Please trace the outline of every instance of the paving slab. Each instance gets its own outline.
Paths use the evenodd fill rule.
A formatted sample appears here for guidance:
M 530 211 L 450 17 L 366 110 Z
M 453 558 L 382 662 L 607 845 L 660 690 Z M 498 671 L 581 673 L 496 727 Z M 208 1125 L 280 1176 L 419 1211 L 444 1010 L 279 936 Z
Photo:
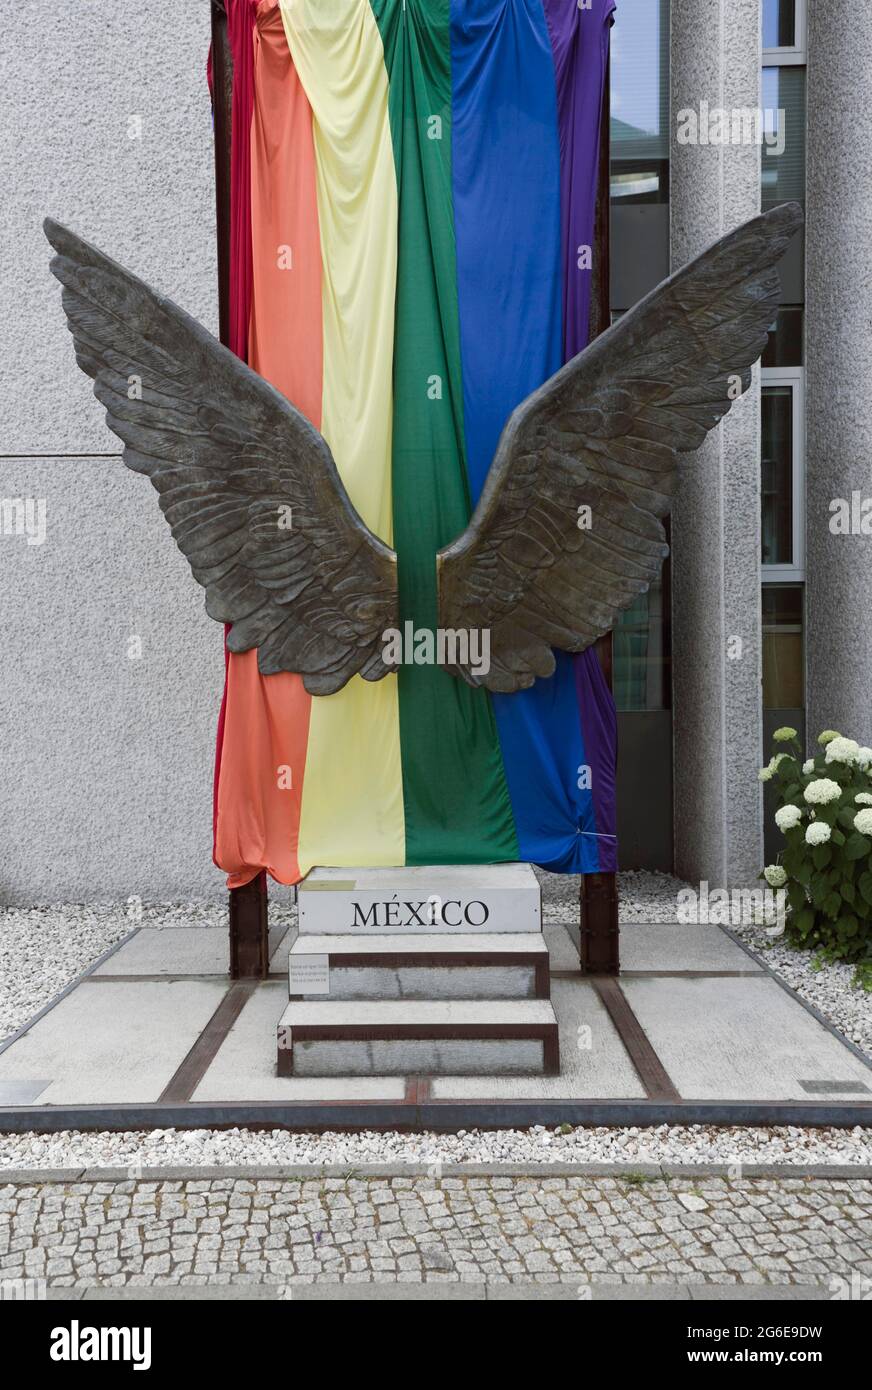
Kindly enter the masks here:
M 435 1100 L 463 1099 L 504 1100 L 535 1098 L 542 1099 L 614 1097 L 643 1099 L 646 1092 L 592 983 L 579 978 L 575 980 L 552 980 L 551 997 L 559 1027 L 561 1074 L 553 1077 L 434 1077 L 430 1085 Z
M 717 925 L 710 924 L 702 925 L 675 923 L 645 923 L 629 922 L 621 924 L 620 941 L 621 970 L 658 972 L 737 971 L 755 974 L 765 973 L 762 967 Z
M 578 950 L 565 926 L 561 924 L 553 924 L 545 923 L 542 930 L 549 953 L 551 971 L 579 971 L 579 955 Z
M 35 1103 L 45 1091 L 50 1083 L 48 1079 L 10 1080 L 0 1081 L 0 1106 L 29 1105 Z
M 244 1007 L 192 1097 L 193 1101 L 268 1101 L 279 1100 L 336 1101 L 403 1100 L 405 1089 L 403 1077 L 357 1077 L 339 1078 L 277 1077 L 276 1072 L 276 1026 L 287 1005 L 287 982 L 266 981 L 256 989 Z
M 157 1101 L 172 1076 L 205 1027 L 227 990 L 222 981 L 84 981 L 0 1055 L 0 1082 L 49 1082 L 38 1096 L 39 1106 Z
M 144 928 L 123 945 L 93 973 L 95 977 L 173 975 L 214 975 L 228 978 L 228 932 L 226 928 L 202 927 L 168 927 L 164 928 Z
M 285 931 L 272 953 L 270 959 L 269 969 L 271 975 L 283 975 L 287 981 L 288 961 L 291 948 L 298 935 L 297 927 L 294 927 Z
M 768 975 L 743 978 L 658 978 L 621 980 L 622 990 L 682 1098 L 757 1101 L 822 1099 L 832 1095 L 829 1083 L 851 1083 L 851 1092 L 839 1092 L 845 1099 L 872 1100 L 872 1071 Z

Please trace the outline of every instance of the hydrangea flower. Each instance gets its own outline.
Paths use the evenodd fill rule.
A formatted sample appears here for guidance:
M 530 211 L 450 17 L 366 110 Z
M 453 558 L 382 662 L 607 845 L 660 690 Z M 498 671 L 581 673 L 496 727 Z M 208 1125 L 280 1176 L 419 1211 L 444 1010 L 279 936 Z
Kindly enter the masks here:
M 865 746 L 860 746 L 858 750 L 857 759 L 858 766 L 863 770 L 867 770 L 872 762 L 872 748 Z
M 868 806 L 872 806 L 872 794 L 862 792 L 855 795 L 855 803 Z
M 782 761 L 788 759 L 790 755 L 782 752 L 772 757 L 767 765 L 758 774 L 759 780 L 764 781 L 770 780 L 778 768 Z
M 842 737 L 837 731 L 829 730 L 824 730 L 818 737 L 818 744 L 823 747 L 825 746 L 834 739 Z
M 774 732 L 773 737 L 776 742 L 787 742 L 797 737 L 797 731 L 789 726 L 782 726 Z
M 802 771 L 804 775 L 810 775 L 815 769 L 815 764 L 814 759 L 809 759 L 802 764 Z
M 831 779 L 825 778 L 820 778 L 809 783 L 806 787 L 803 794 L 807 804 L 827 804 L 840 799 L 841 789 L 838 783 Z
M 802 818 L 802 812 L 800 808 L 793 805 L 786 805 L 775 812 L 775 821 L 778 827 L 783 833 L 790 829 L 795 828 L 800 822 Z
M 860 834 L 872 837 L 872 809 L 863 809 L 857 813 L 854 819 L 854 827 Z
M 777 889 L 783 887 L 787 881 L 787 874 L 785 869 L 779 865 L 769 865 L 764 870 L 764 879 L 770 886 Z
M 831 836 L 831 829 L 825 822 L 815 821 L 808 825 L 805 835 L 805 840 L 807 844 L 815 846 L 820 845 L 828 841 Z
M 853 739 L 838 737 L 829 741 L 826 747 L 825 763 L 839 762 L 851 765 L 855 762 L 859 753 L 859 744 Z

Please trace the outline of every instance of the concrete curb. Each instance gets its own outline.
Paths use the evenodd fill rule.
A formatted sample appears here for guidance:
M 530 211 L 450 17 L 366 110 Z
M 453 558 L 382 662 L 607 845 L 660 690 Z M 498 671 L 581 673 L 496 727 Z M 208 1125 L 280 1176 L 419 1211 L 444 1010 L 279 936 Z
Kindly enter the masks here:
M 292 1181 L 330 1179 L 361 1180 L 428 1177 L 435 1178 L 434 1161 L 381 1164 L 298 1164 L 159 1165 L 138 1167 L 135 1178 L 131 1178 L 131 1166 L 32 1168 L 0 1169 L 0 1184 L 31 1185 L 80 1182 L 125 1182 L 206 1181 L 223 1179 Z M 872 1180 L 872 1164 L 841 1165 L 831 1164 L 750 1163 L 746 1164 L 703 1163 L 692 1164 L 628 1162 L 622 1163 L 441 1163 L 438 1176 L 443 1179 L 470 1177 L 557 1178 L 573 1177 L 633 1179 L 722 1178 L 735 1180 L 752 1178 Z
M 831 1301 L 829 1285 L 723 1285 L 699 1283 L 622 1284 L 586 1283 L 577 1280 L 548 1283 L 525 1282 L 482 1283 L 432 1280 L 427 1282 L 372 1282 L 260 1284 L 190 1285 L 126 1285 L 122 1287 L 48 1288 L 45 1295 L 50 1302 L 137 1301 L 467 1301 L 694 1301 L 766 1302 L 773 1301 Z

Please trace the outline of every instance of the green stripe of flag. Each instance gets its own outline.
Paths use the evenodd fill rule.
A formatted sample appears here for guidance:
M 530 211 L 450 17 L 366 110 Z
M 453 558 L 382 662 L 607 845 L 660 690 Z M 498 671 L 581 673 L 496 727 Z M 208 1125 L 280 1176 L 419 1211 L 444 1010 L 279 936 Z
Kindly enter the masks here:
M 447 0 L 370 0 L 381 35 L 389 81 L 389 108 L 399 199 L 399 247 L 394 357 L 393 486 L 394 545 L 398 555 L 401 620 L 435 632 L 437 625 L 435 554 L 465 528 L 470 512 L 463 453 L 463 413 L 451 175 L 450 6 Z M 398 676 L 407 863 L 456 863 L 519 858 L 518 845 L 490 696 L 429 665 L 403 665 Z

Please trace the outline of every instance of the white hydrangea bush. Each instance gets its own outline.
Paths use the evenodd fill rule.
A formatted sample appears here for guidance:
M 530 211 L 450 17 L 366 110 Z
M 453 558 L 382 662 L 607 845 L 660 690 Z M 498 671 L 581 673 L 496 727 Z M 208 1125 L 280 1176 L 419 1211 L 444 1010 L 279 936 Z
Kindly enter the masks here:
M 785 726 L 773 734 L 777 750 L 759 775 L 761 781 L 772 783 L 779 803 L 774 818 L 785 842 L 777 863 L 766 866 L 761 876 L 771 888 L 786 888 L 788 899 L 787 935 L 795 946 L 816 951 L 826 960 L 852 961 L 856 966 L 855 983 L 872 991 L 872 750 L 830 729 L 819 735 L 817 756 L 804 759 L 796 730 Z

